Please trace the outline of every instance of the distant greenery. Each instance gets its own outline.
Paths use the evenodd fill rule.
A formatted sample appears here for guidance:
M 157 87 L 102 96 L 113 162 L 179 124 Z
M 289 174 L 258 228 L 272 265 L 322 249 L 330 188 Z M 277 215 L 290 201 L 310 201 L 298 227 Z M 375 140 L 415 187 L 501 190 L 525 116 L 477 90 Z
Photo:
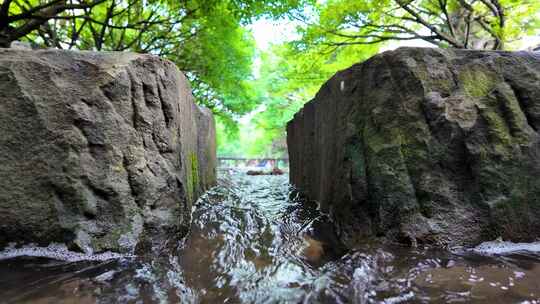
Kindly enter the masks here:
M 519 48 L 517 41 L 524 36 L 537 34 L 540 27 L 540 1 L 535 0 L 298 0 L 10 0 L 0 0 L 0 48 L 15 40 L 25 40 L 39 46 L 69 49 L 130 51 L 155 54 L 174 61 L 190 80 L 197 102 L 210 108 L 216 116 L 218 133 L 218 150 L 221 155 L 280 156 L 284 155 L 285 125 L 302 106 L 313 97 L 323 83 L 337 71 L 364 60 L 378 52 L 381 46 L 390 41 L 421 39 L 439 47 L 506 49 Z M 267 50 L 257 50 L 253 35 L 246 26 L 260 18 L 296 21 L 298 39 L 274 45 Z M 247 114 L 251 119 L 239 119 Z
M 364 60 L 375 54 L 379 49 L 377 45 L 365 46 L 358 46 L 333 49 L 330 53 L 317 46 L 307 49 L 302 49 L 298 43 L 290 42 L 275 46 L 260 55 L 261 62 L 260 75 L 255 84 L 260 93 L 260 104 L 258 110 L 251 120 L 251 125 L 245 126 L 236 141 L 222 139 L 218 144 L 228 142 L 227 146 L 219 144 L 220 152 L 224 154 L 241 154 L 249 156 L 284 156 L 285 130 L 286 124 L 303 105 L 313 97 L 323 83 L 339 70 L 346 68 L 353 64 Z M 230 147 L 238 147 L 237 151 Z

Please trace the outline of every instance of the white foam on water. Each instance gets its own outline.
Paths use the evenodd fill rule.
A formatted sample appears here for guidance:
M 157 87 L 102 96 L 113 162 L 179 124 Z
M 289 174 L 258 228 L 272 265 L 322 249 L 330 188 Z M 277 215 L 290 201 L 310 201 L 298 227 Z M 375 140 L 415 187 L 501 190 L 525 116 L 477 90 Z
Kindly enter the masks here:
M 11 244 L 0 252 L 0 260 L 4 260 L 19 257 L 41 257 L 70 262 L 89 261 L 105 261 L 114 259 L 133 258 L 134 255 L 114 253 L 112 252 L 107 252 L 95 254 L 88 254 L 70 251 L 65 244 L 53 243 L 46 247 L 41 247 L 31 244 L 16 248 L 14 244 Z
M 489 242 L 485 242 L 471 249 L 473 252 L 481 254 L 489 255 L 500 254 L 504 254 L 521 251 L 534 252 L 540 252 L 540 242 L 524 243 L 516 243 L 504 241 L 491 241 Z
M 387 304 L 395 304 L 408 302 L 408 301 L 413 299 L 415 295 L 413 291 L 408 292 L 408 293 L 394 297 L 384 299 L 382 303 Z

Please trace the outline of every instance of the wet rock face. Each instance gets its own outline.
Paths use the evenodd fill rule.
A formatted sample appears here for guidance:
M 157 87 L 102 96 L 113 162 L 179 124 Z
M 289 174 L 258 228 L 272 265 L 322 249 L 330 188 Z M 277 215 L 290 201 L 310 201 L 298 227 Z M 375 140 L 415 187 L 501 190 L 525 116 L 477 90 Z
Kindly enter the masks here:
M 306 104 L 287 126 L 292 182 L 312 199 L 319 201 L 324 209 L 330 212 L 338 227 L 342 237 L 351 247 L 368 237 L 381 236 L 397 241 L 431 243 L 442 246 L 470 245 L 501 236 L 505 239 L 527 241 L 540 236 L 540 63 L 540 56 L 535 53 L 402 48 L 395 51 L 386 52 L 338 73 L 324 85 L 313 100 Z
M 198 167 L 198 171 L 193 170 L 193 172 L 199 172 L 198 181 L 194 184 L 198 184 L 198 195 L 202 194 L 203 192 L 217 183 L 216 177 L 217 157 L 216 135 L 215 122 L 211 111 L 207 108 L 199 107 L 199 111 L 197 113 L 198 145 L 198 149 L 196 162 L 191 165 Z
M 49 242 L 65 242 L 86 252 L 110 250 L 128 253 L 166 233 L 182 236 L 189 226 L 192 204 L 202 192 L 215 183 L 215 141 L 212 116 L 208 111 L 199 109 L 194 103 L 187 80 L 172 63 L 153 56 L 124 53 L 73 52 L 53 50 L 32 51 L 28 50 L 0 49 L 0 243 L 11 241 L 29 241 L 45 244 Z

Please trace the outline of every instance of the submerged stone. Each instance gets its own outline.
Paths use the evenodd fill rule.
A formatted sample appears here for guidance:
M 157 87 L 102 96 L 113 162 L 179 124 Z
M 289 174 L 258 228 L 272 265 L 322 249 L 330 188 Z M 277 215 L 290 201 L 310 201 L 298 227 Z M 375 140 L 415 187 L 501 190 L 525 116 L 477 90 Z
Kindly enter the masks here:
M 209 112 L 196 106 L 187 80 L 174 64 L 154 56 L 129 53 L 0 49 L 0 246 L 10 241 L 35 242 L 46 245 L 51 242 L 65 242 L 72 248 L 90 253 L 103 251 L 132 252 L 140 245 L 157 240 L 166 233 L 181 237 L 186 233 L 190 223 L 192 204 L 203 191 L 215 183 L 215 138 L 213 117 Z
M 417 48 L 401 48 L 394 51 L 385 52 L 336 74 L 321 89 L 313 100 L 306 104 L 287 126 L 291 182 L 330 213 L 339 229 L 341 237 L 352 247 L 369 237 L 379 237 L 411 243 L 431 243 L 441 246 L 472 245 L 501 236 L 505 239 L 517 241 L 530 241 L 540 236 L 540 73 L 540 55 L 530 52 L 504 52 Z

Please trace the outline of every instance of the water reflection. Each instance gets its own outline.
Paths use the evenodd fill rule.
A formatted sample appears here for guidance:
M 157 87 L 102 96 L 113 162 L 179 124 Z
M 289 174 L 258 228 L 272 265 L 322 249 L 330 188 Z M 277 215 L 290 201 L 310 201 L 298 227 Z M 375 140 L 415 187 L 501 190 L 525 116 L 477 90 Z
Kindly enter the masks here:
M 367 244 L 361 250 L 347 253 L 336 239 L 328 219 L 317 210 L 316 205 L 302 202 L 300 198 L 292 194 L 286 176 L 249 176 L 237 172 L 223 175 L 219 185 L 199 200 L 189 236 L 181 244 L 168 244 L 143 257 L 105 262 L 81 262 L 71 263 L 35 258 L 22 258 L 0 261 L 0 302 L 77 303 L 112 302 L 135 303 L 440 303 L 455 302 L 508 303 L 528 301 L 533 304 L 540 297 L 540 256 L 530 253 L 515 253 L 510 255 L 489 257 L 467 252 L 455 253 L 430 249 L 411 249 L 395 245 Z

